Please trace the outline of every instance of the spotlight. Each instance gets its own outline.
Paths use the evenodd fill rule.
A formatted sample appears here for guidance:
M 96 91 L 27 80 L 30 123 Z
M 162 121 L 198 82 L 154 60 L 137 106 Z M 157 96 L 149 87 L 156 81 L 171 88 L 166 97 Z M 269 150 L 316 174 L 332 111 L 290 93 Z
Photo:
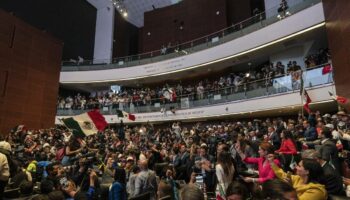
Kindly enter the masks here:
M 128 13 L 126 11 L 123 13 L 123 17 L 127 17 L 128 15 Z
M 250 73 L 246 73 L 245 76 L 246 78 L 250 77 Z

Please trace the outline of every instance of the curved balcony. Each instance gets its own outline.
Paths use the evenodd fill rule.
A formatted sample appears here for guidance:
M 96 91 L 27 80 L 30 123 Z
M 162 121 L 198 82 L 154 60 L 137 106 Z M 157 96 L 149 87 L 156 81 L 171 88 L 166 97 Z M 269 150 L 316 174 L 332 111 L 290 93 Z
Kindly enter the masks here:
M 266 19 L 261 20 L 259 15 L 258 22 L 256 17 L 251 18 L 246 21 L 234 26 L 205 37 L 183 44 L 178 47 L 173 47 L 177 52 L 164 55 L 159 55 L 160 51 L 122 58 L 117 58 L 113 64 L 103 64 L 89 65 L 82 63 L 78 66 L 63 66 L 59 83 L 66 84 L 120 81 L 132 80 L 182 71 L 215 63 L 234 58 L 258 49 L 263 48 L 292 37 L 301 34 L 307 30 L 316 28 L 324 25 L 324 17 L 322 5 L 319 0 L 306 0 L 300 3 L 290 7 L 288 10 L 291 15 L 283 19 L 279 19 L 274 15 Z M 98 61 L 89 61 L 90 64 Z M 298 22 L 303 21 L 303 23 Z
M 153 99 L 146 103 L 142 101 L 127 103 L 119 103 L 108 105 L 99 105 L 93 104 L 87 105 L 87 109 L 89 108 L 101 107 L 100 111 L 105 115 L 116 115 L 116 109 L 123 110 L 132 113 L 136 113 L 136 116 L 145 114 L 160 113 L 163 109 L 169 112 L 173 107 L 176 111 L 174 112 L 190 110 L 196 108 L 202 108 L 211 107 L 216 105 L 239 104 L 248 100 L 257 100 L 272 97 L 277 97 L 281 95 L 288 94 L 299 93 L 302 81 L 307 90 L 331 86 L 328 90 L 334 93 L 333 80 L 333 75 L 331 71 L 324 71 L 329 68 L 332 64 L 325 64 L 311 68 L 304 71 L 294 72 L 294 73 L 276 77 L 263 79 L 251 82 L 243 83 L 236 86 L 226 87 L 211 91 L 206 91 L 202 94 L 193 93 L 184 95 L 177 96 L 176 100 L 172 102 L 164 98 L 160 99 Z M 80 114 L 87 111 L 83 109 L 75 110 L 69 109 L 71 110 L 57 110 L 57 116 L 70 116 Z M 322 99 L 315 99 L 318 101 L 329 100 L 330 98 L 327 91 L 325 91 L 326 97 L 323 95 Z M 301 77 L 303 81 L 302 80 L 296 77 Z M 318 94 L 316 98 L 320 98 Z M 285 102 L 286 106 L 289 103 Z
M 236 39 L 257 30 L 284 19 L 289 16 L 303 10 L 322 1 L 320 0 L 305 0 L 300 3 L 296 4 L 287 9 L 286 14 L 276 13 L 279 7 L 279 5 L 269 9 L 254 16 L 224 29 L 202 37 L 177 45 L 169 47 L 165 51 L 161 49 L 149 52 L 123 57 L 113 58 L 112 61 L 108 60 L 85 60 L 80 62 L 62 61 L 62 71 L 74 71 L 97 70 L 116 68 L 129 67 L 144 64 L 156 62 L 185 55 L 218 45 L 225 42 Z M 275 13 L 277 14 L 269 14 L 268 18 L 266 18 L 266 13 Z

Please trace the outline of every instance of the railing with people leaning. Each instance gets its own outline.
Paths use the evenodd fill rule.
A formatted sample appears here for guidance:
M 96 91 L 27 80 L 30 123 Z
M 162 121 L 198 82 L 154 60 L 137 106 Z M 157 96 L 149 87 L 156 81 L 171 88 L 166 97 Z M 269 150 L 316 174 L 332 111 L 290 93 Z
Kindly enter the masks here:
M 219 45 L 243 36 L 279 21 L 287 17 L 321 2 L 321 0 L 304 0 L 291 6 L 282 13 L 277 11 L 280 6 L 273 7 L 263 12 L 257 13 L 253 16 L 247 19 L 226 28 L 202 37 L 176 45 L 153 51 L 124 57 L 119 57 L 108 60 L 95 59 L 95 60 L 62 61 L 62 67 L 61 71 L 80 71 L 99 70 L 119 68 L 128 67 L 151 63 L 157 62 L 181 56 L 196 52 L 215 46 Z
M 282 75 L 272 77 L 268 77 L 258 80 L 247 82 L 243 80 L 239 83 L 233 84 L 229 86 L 221 87 L 201 93 L 194 92 L 186 94 L 177 94 L 176 98 L 159 98 L 147 100 L 141 100 L 132 102 L 118 102 L 105 105 L 97 103 L 91 104 L 86 104 L 84 108 L 76 109 L 57 109 L 57 116 L 65 116 L 81 114 L 87 110 L 98 107 L 103 114 L 116 114 L 117 109 L 132 113 L 161 112 L 168 110 L 188 109 L 192 108 L 239 101 L 256 98 L 262 98 L 285 93 L 289 93 L 299 91 L 302 84 L 306 88 L 316 87 L 333 83 L 333 74 L 331 64 L 327 63 L 322 65 L 309 68 L 303 71 L 301 70 Z

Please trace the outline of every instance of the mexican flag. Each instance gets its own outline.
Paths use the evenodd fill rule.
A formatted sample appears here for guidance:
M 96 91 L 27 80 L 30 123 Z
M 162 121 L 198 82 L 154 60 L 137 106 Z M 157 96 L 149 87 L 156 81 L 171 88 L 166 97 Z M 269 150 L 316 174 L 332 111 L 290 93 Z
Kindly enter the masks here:
M 336 100 L 337 102 L 341 104 L 345 104 L 348 103 L 348 99 L 342 96 L 334 95 L 332 94 L 334 93 L 329 92 L 329 96 L 330 95 L 332 99 Z
M 73 134 L 78 135 L 76 136 L 82 137 L 91 135 L 95 134 L 99 131 L 102 131 L 107 125 L 107 123 L 105 119 L 100 113 L 98 110 L 93 110 L 73 117 L 62 119 L 62 121 L 67 127 L 68 128 L 72 130 Z
M 303 108 L 309 113 L 311 113 L 311 111 L 309 107 L 309 105 L 312 101 L 308 94 L 306 90 L 304 90 L 304 103 Z
M 120 110 L 117 109 L 116 112 L 118 117 L 121 118 L 126 118 L 132 121 L 135 121 L 136 118 L 135 115 L 128 113 L 124 111 Z

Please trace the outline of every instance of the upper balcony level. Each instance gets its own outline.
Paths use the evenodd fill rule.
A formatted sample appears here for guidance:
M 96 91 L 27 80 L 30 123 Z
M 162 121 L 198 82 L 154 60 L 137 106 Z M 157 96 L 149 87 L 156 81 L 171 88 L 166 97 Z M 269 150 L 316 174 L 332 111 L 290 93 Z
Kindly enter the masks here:
M 294 5 L 288 9 L 289 15 L 281 19 L 274 15 L 267 16 L 263 13 L 226 29 L 193 41 L 168 49 L 168 51 L 176 50 L 176 52 L 169 53 L 161 56 L 159 51 L 122 58 L 116 58 L 112 64 L 89 65 L 92 63 L 103 63 L 103 61 L 92 61 L 87 64 L 84 62 L 74 66 L 65 66 L 66 62 L 62 68 L 60 80 L 60 84 L 99 83 L 114 82 L 119 83 L 124 81 L 128 81 L 170 74 L 210 65 L 220 64 L 226 61 L 231 61 L 241 56 L 273 45 L 323 26 L 325 21 L 322 4 L 320 0 L 306 0 Z

